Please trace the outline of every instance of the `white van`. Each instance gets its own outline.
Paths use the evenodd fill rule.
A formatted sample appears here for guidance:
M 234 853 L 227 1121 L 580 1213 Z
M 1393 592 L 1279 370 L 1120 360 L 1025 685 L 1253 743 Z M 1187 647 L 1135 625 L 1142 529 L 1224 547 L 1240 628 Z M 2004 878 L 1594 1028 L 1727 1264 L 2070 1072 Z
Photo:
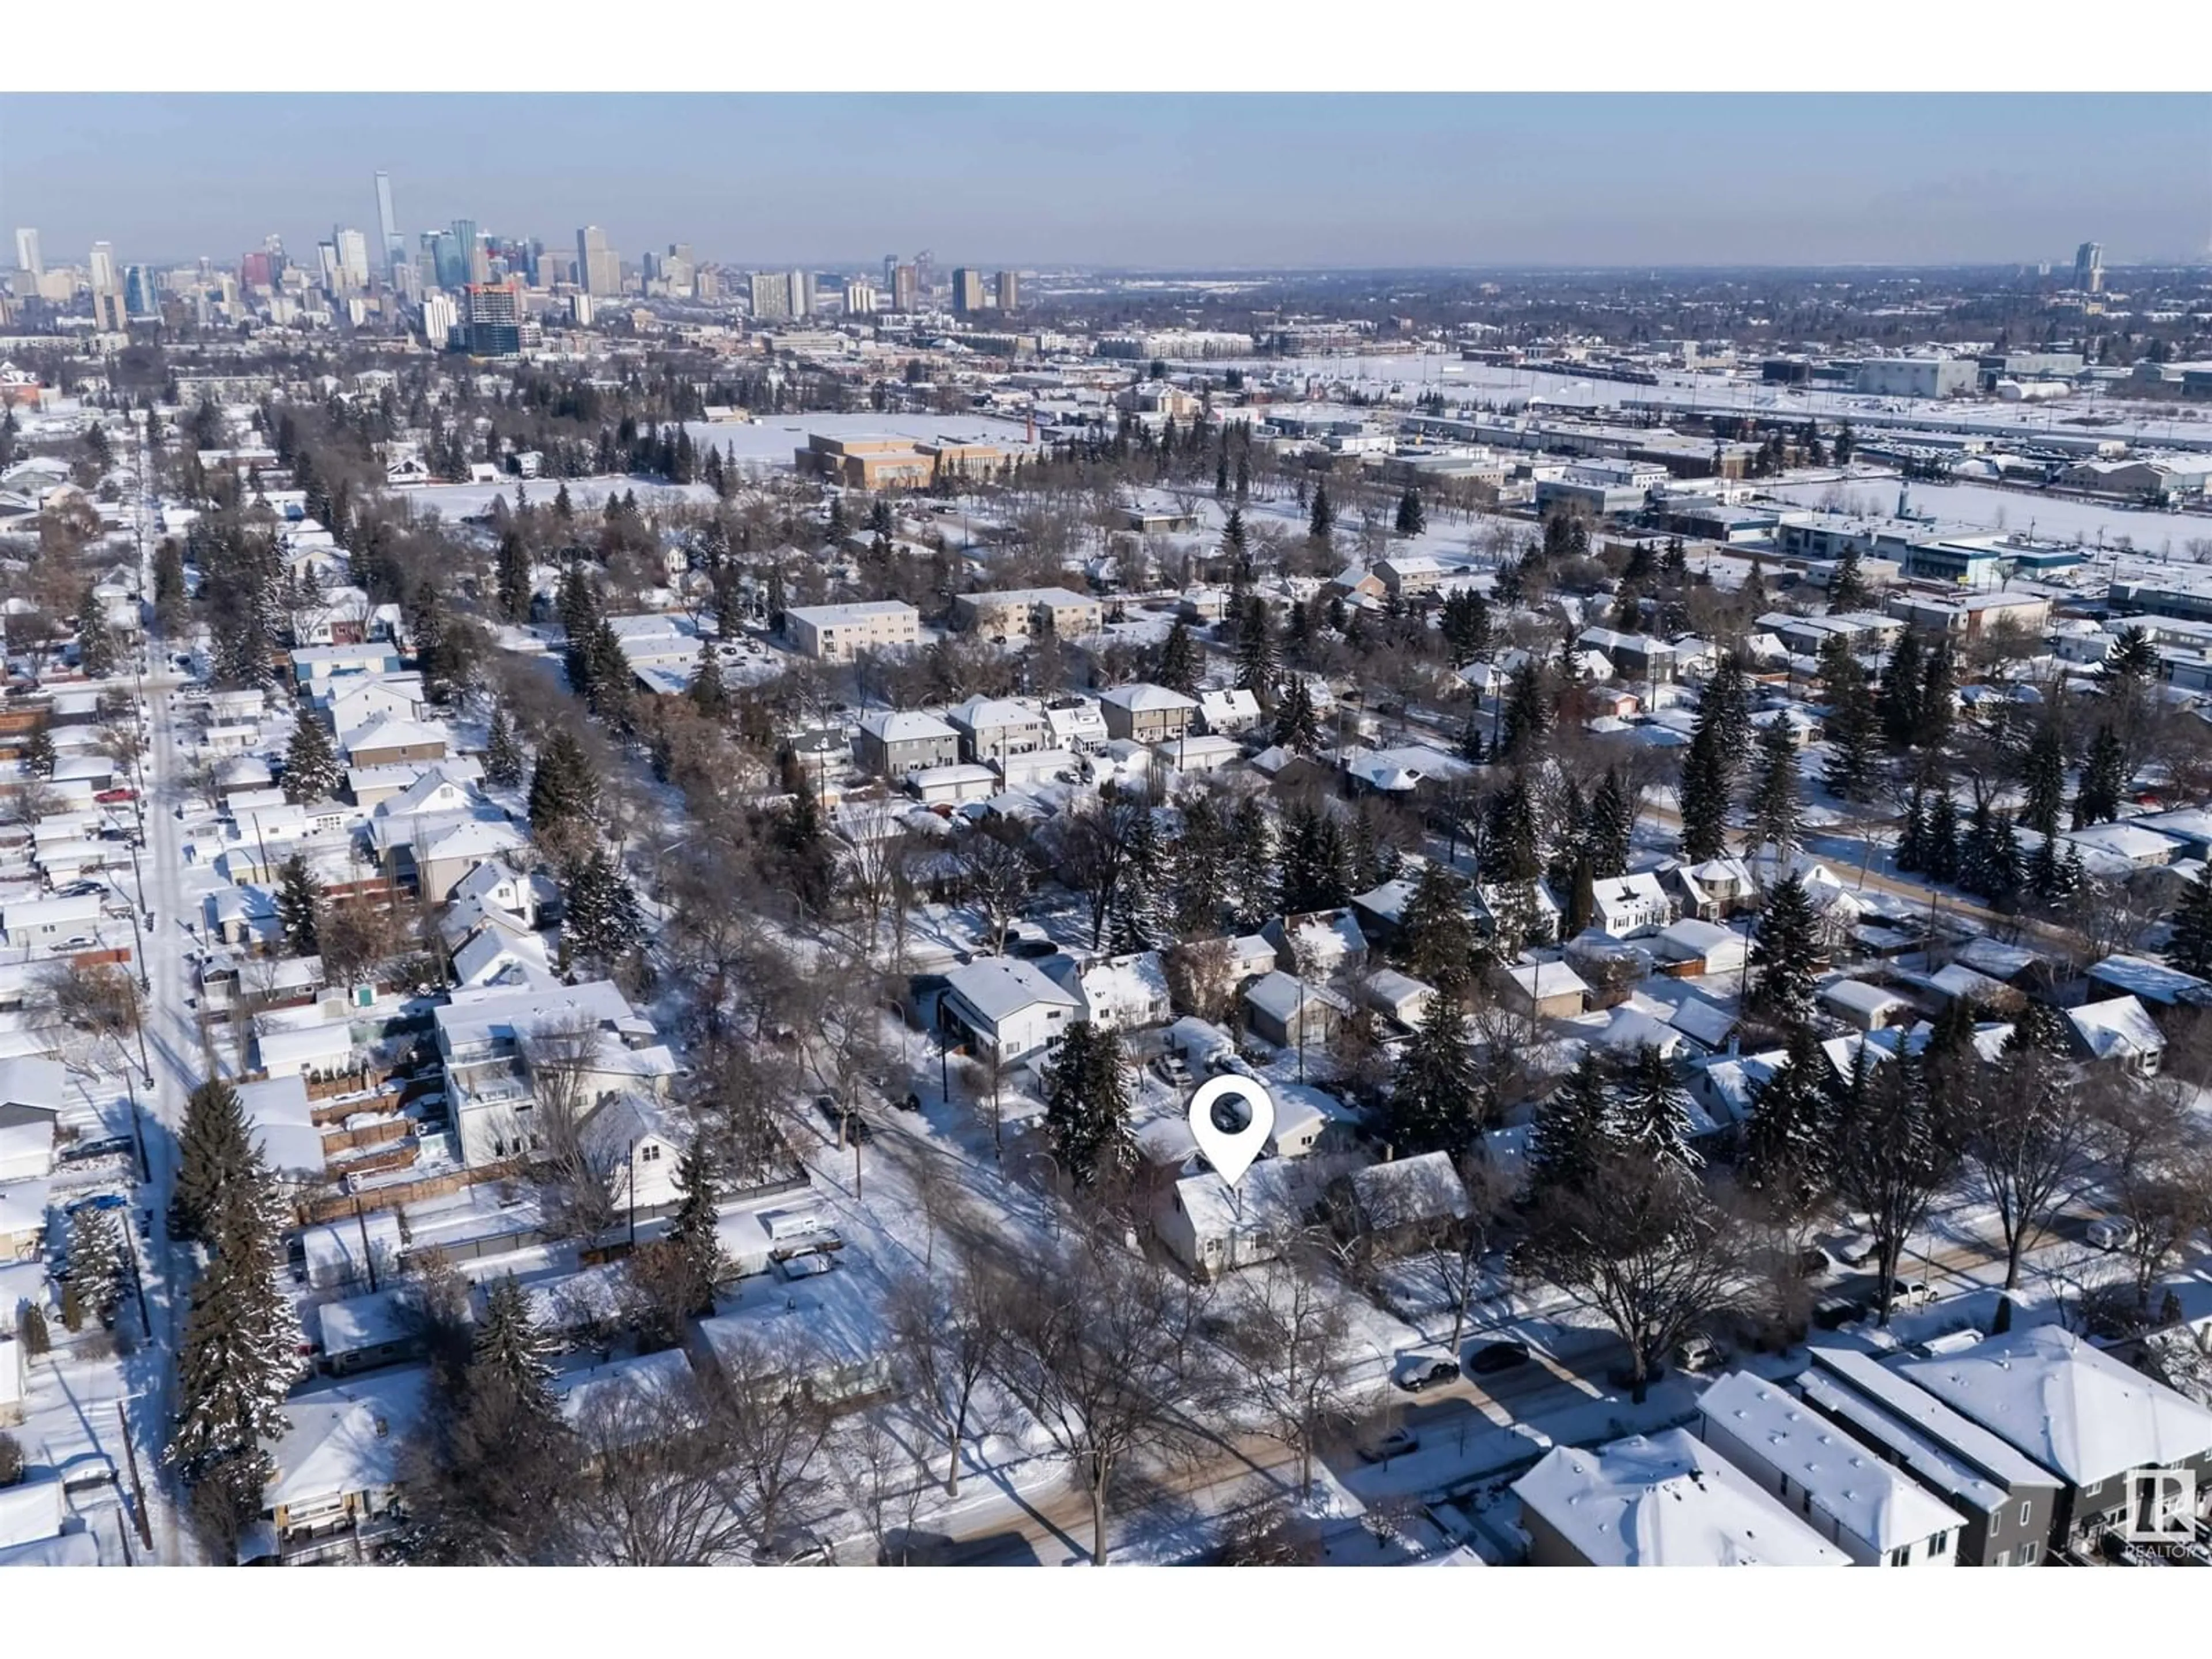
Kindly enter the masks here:
M 2087 1241 L 2100 1249 L 2112 1252 L 2124 1248 L 2131 1242 L 2135 1230 L 2130 1222 L 2123 1218 L 2112 1217 L 2093 1221 L 2085 1231 Z
M 809 1211 L 776 1211 L 763 1215 L 763 1222 L 769 1238 L 779 1241 L 798 1237 L 824 1231 L 823 1223 L 817 1213 Z

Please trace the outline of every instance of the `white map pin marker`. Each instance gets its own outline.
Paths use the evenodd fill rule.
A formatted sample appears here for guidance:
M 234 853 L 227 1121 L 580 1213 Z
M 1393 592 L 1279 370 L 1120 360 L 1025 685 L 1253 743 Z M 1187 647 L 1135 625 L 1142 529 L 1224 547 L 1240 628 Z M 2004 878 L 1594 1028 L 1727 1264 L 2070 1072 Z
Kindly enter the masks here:
M 1275 1107 L 1265 1085 L 1254 1078 L 1227 1073 L 1207 1080 L 1194 1093 L 1188 1106 L 1188 1124 L 1201 1152 L 1223 1179 L 1234 1188 L 1262 1151 L 1275 1125 Z

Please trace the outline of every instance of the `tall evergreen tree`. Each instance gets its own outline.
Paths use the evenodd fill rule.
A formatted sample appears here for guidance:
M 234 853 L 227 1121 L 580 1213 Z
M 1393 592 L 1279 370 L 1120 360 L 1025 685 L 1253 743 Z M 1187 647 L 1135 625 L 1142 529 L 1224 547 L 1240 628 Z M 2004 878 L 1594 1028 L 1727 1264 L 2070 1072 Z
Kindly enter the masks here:
M 1616 1086 L 1613 1135 L 1623 1146 L 1653 1160 L 1670 1162 L 1686 1170 L 1698 1167 L 1704 1160 L 1691 1145 L 1690 1097 L 1682 1085 L 1678 1065 L 1654 1045 L 1644 1045 L 1622 1069 Z
M 295 956 L 312 956 L 319 951 L 319 928 L 322 902 L 319 884 L 301 854 L 295 854 L 279 866 L 276 907 L 288 950 Z
M 1861 569 L 1860 556 L 1856 547 L 1848 547 L 1836 563 L 1829 585 L 1829 609 L 1832 615 L 1865 610 L 1871 596 Z
M 1831 635 L 1822 647 L 1820 661 L 1829 708 L 1826 732 L 1829 752 L 1822 779 L 1831 792 L 1844 800 L 1863 803 L 1872 799 L 1877 764 L 1878 717 L 1865 683 L 1864 672 L 1841 635 Z
M 1279 664 L 1271 609 L 1265 599 L 1256 593 L 1250 596 L 1240 625 L 1237 643 L 1236 686 L 1251 691 L 1263 707 L 1273 707 Z
M 1459 1152 L 1471 1141 L 1476 1128 L 1476 1097 L 1480 1082 L 1465 1015 L 1456 998 L 1441 994 L 1434 996 L 1401 1055 L 1395 1072 L 1389 1104 L 1390 1134 L 1393 1151 L 1402 1156 L 1436 1151 Z
M 1174 861 L 1170 850 L 1159 835 L 1153 813 L 1145 810 L 1132 820 L 1126 844 L 1123 873 L 1116 886 L 1108 916 L 1111 949 L 1120 954 L 1158 949 L 1173 941 Z
M 1802 878 L 1793 872 L 1777 884 L 1769 894 L 1757 925 L 1753 957 L 1761 965 L 1751 1000 L 1762 1012 L 1784 1027 L 1808 1024 L 1814 1012 L 1818 962 L 1820 957 L 1818 921 Z
M 1315 542 L 1326 544 L 1328 540 L 1335 521 L 1334 510 L 1330 500 L 1326 482 L 1317 483 L 1313 495 L 1309 526 L 1309 536 Z
M 580 741 L 565 728 L 556 727 L 542 745 L 532 775 L 529 799 L 529 817 L 533 830 L 541 835 L 565 826 L 586 824 L 596 812 L 599 787 L 592 764 Z
M 1615 1121 L 1611 1070 L 1596 1046 L 1590 1045 L 1572 1073 L 1535 1108 L 1531 1118 L 1525 1160 L 1530 1193 L 1540 1201 L 1554 1193 L 1588 1194 L 1596 1171 L 1613 1146 Z
M 1256 927 L 1273 911 L 1279 888 L 1279 839 L 1273 825 L 1256 799 L 1248 795 L 1239 803 L 1231 817 L 1229 842 L 1227 899 L 1232 924 L 1241 929 Z
M 1302 675 L 1291 675 L 1278 711 L 1274 736 L 1275 744 L 1298 754 L 1310 755 L 1321 747 L 1321 726 L 1306 678 Z
M 1746 1187 L 1773 1208 L 1790 1217 L 1802 1214 L 1825 1189 L 1831 1137 L 1831 1107 L 1827 1087 L 1828 1063 L 1809 1024 L 1799 1024 L 1791 1027 L 1784 1063 L 1757 1087 L 1746 1125 L 1740 1175 Z
M 489 720 L 483 764 L 486 781 L 498 787 L 514 787 L 522 781 L 525 773 L 525 758 L 504 704 L 495 706 Z
M 83 1308 L 105 1324 L 111 1322 L 123 1295 L 128 1267 L 124 1253 L 125 1247 L 109 1211 L 88 1206 L 77 1209 L 70 1218 L 67 1251 L 69 1272 L 68 1289 Z
M 1611 879 L 1625 874 L 1632 842 L 1634 812 L 1629 793 L 1617 769 L 1608 768 L 1593 793 L 1589 807 L 1587 850 L 1593 877 Z
M 221 1194 L 247 1171 L 253 1151 L 243 1106 L 232 1085 L 221 1079 L 212 1079 L 197 1087 L 188 1097 L 185 1118 L 179 1137 L 179 1167 L 169 1211 L 169 1230 L 179 1238 L 211 1243 L 212 1221 Z
M 1909 627 L 1901 634 L 1885 667 L 1875 701 L 1876 711 L 1885 738 L 1893 748 L 1905 749 L 1917 741 L 1923 727 L 1925 665 L 1917 633 Z
M 1802 806 L 1795 732 L 1791 723 L 1778 712 L 1761 731 L 1746 840 L 1753 849 L 1770 845 L 1777 848 L 1777 856 L 1786 865 L 1802 844 Z
M 1729 800 L 1726 764 L 1723 757 L 1716 723 L 1701 717 L 1684 754 L 1677 786 L 1683 858 L 1698 863 L 1720 856 L 1726 851 L 1726 832 Z
M 1433 860 L 1425 864 L 1404 908 L 1399 941 L 1407 972 L 1447 995 L 1455 997 L 1471 981 L 1476 939 L 1460 880 L 1443 864 Z
M 1400 535 L 1418 536 L 1425 530 L 1425 513 L 1418 490 L 1409 488 L 1401 496 L 1395 514 L 1395 529 Z
M 2201 978 L 2212 979 L 2212 863 L 2202 866 L 2185 890 L 2173 915 L 2171 935 L 2165 959 L 2172 967 Z
M 1957 878 L 1959 867 L 1959 834 L 1955 803 L 1946 790 L 1937 793 L 1929 805 L 1920 869 L 1935 883 L 1949 883 Z
M 287 751 L 283 785 L 284 799 L 294 804 L 324 801 L 335 799 L 345 780 L 329 735 L 318 715 L 311 709 L 302 708 L 296 719 Z
M 496 580 L 501 619 L 515 625 L 526 624 L 530 619 L 534 583 L 531 557 L 520 535 L 511 532 L 502 537 L 499 546 Z
M 2087 750 L 2073 808 L 2072 828 L 2078 829 L 2117 819 L 2129 780 L 2124 750 L 2112 725 L 2101 723 Z
M 2047 716 L 2039 724 L 2025 751 L 2022 763 L 2022 780 L 2026 799 L 2021 821 L 2047 839 L 2057 834 L 2060 813 L 2064 803 L 2066 762 L 2057 720 Z
M 572 870 L 565 884 L 562 941 L 572 956 L 602 965 L 618 962 L 643 940 L 647 929 L 637 896 L 626 874 L 603 846 L 599 846 Z
M 1079 1185 L 1087 1186 L 1134 1169 L 1139 1152 L 1128 1123 L 1129 1102 L 1119 1035 L 1084 1020 L 1069 1027 L 1045 1076 L 1045 1127 L 1063 1172 Z
M 717 720 L 727 713 L 729 698 L 721 673 L 718 653 L 710 646 L 702 647 L 686 689 L 687 696 L 702 714 Z
M 113 672 L 118 657 L 113 635 L 107 623 L 105 606 L 93 585 L 88 582 L 81 599 L 76 619 L 80 667 L 88 678 L 103 678 Z
M 1164 642 L 1152 675 L 1157 684 L 1188 697 L 1198 695 L 1201 666 L 1196 646 L 1186 624 L 1179 618 L 1173 623 Z
M 1524 662 L 1515 672 L 1507 687 L 1499 746 L 1500 757 L 1515 764 L 1524 764 L 1541 750 L 1553 728 L 1556 708 L 1546 675 L 1534 659 Z
M 266 1447 L 288 1430 L 282 1404 L 300 1372 L 301 1328 L 291 1303 L 280 1288 L 276 1195 L 261 1154 L 249 1147 L 244 1164 L 226 1179 L 208 1221 L 211 1260 L 196 1283 L 176 1360 L 175 1426 L 165 1455 L 190 1487 L 211 1487 L 212 1503 L 222 1505 L 233 1531 L 260 1511 L 264 1486 L 275 1470 Z

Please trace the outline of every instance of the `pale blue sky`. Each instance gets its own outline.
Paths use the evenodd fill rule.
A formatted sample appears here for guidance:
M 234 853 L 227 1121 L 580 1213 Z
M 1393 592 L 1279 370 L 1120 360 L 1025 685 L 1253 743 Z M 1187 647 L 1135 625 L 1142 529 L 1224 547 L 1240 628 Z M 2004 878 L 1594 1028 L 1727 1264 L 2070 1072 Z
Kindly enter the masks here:
M 374 170 L 391 172 L 401 230 L 410 237 L 456 217 L 572 248 L 575 227 L 594 222 L 627 258 L 677 240 L 732 263 L 853 264 L 929 247 L 942 264 L 1224 266 L 1905 263 L 2067 260 L 2082 239 L 2104 242 L 2109 262 L 2203 254 L 2212 234 L 2212 97 L 2151 95 L 1291 95 L 500 94 L 0 95 L 0 229 L 36 225 L 50 260 L 81 259 L 92 240 L 111 240 L 122 260 L 234 257 L 274 229 L 301 251 L 339 222 L 374 232 Z

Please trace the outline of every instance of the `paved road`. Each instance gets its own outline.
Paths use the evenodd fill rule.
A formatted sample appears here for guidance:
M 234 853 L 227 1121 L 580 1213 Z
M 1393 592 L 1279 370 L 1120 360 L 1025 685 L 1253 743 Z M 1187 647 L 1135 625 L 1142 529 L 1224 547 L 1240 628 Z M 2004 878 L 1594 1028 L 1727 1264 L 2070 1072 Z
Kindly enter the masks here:
M 149 632 L 146 647 L 151 674 L 143 683 L 151 726 L 143 777 L 147 845 L 140 856 L 143 909 L 152 913 L 153 924 L 143 930 L 144 969 L 149 983 L 145 1030 L 155 1086 L 143 1097 L 149 1179 L 143 1200 L 155 1217 L 145 1283 L 161 1351 L 168 1357 L 177 1352 L 189 1298 L 187 1257 L 167 1237 L 165 1218 L 177 1171 L 176 1147 L 187 1096 L 200 1079 L 201 1062 L 198 1029 L 185 1004 L 183 921 L 186 910 L 179 823 L 173 812 L 179 794 L 176 724 L 167 695 L 178 680 L 167 668 L 168 641 Z M 179 1564 L 191 1559 L 188 1544 L 178 1528 L 173 1504 L 155 1499 L 156 1554 L 164 1563 Z M 154 586 L 150 526 L 155 505 L 149 479 L 143 483 L 140 512 L 141 591 L 150 605 Z M 165 1425 L 172 1416 L 173 1365 L 161 1365 L 158 1421 Z M 158 1467 L 159 1443 L 139 1448 L 149 1480 Z

